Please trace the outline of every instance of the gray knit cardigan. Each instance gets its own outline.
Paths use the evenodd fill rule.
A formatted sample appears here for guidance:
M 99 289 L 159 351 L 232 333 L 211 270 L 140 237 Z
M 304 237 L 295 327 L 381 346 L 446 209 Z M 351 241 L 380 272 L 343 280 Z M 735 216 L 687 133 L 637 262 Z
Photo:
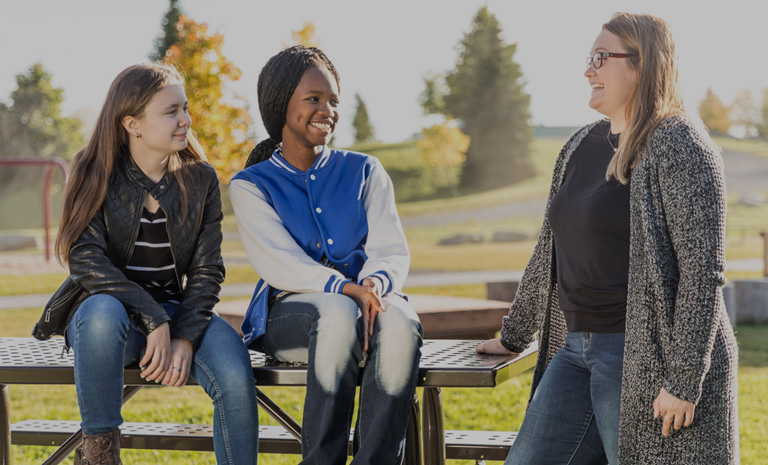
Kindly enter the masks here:
M 737 411 L 737 345 L 722 299 L 726 199 L 722 160 L 709 138 L 684 118 L 676 117 L 665 121 L 653 132 L 648 149 L 631 171 L 630 200 L 630 249 L 625 348 L 619 435 L 619 465 L 722 465 L 739 463 L 739 445 Z M 544 222 L 534 251 L 502 328 L 501 339 L 506 347 L 521 349 L 530 345 L 538 331 L 539 352 L 533 383 L 534 391 L 551 358 L 564 344 L 567 331 L 563 314 L 558 305 L 553 250 L 553 235 L 548 219 L 549 204 L 562 182 L 569 159 L 586 135 L 597 126 L 610 124 L 604 119 L 582 128 L 566 143 L 557 159 Z M 693 424 L 664 438 L 661 434 L 662 420 L 654 420 L 652 404 L 662 386 L 674 396 L 696 404 Z

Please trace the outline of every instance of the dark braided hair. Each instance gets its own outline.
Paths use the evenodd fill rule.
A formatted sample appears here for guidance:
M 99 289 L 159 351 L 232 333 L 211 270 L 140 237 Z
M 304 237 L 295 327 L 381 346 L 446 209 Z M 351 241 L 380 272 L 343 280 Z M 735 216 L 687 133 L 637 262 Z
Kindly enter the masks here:
M 336 69 L 323 52 L 319 48 L 296 45 L 282 51 L 271 58 L 261 70 L 258 81 L 258 99 L 261 118 L 269 137 L 257 144 L 248 157 L 245 167 L 267 160 L 282 141 L 282 131 L 286 121 L 286 115 L 288 104 L 305 71 L 310 67 L 325 68 L 333 75 L 339 88 L 339 79 Z

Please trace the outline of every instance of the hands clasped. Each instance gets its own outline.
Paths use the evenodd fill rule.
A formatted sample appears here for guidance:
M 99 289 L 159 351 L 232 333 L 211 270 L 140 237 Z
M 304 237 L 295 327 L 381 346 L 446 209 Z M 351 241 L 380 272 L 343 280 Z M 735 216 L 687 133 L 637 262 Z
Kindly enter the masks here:
M 167 322 L 160 325 L 147 336 L 147 345 L 145 353 L 139 363 L 142 370 L 140 376 L 144 379 L 165 385 L 182 388 L 189 378 L 193 352 L 193 347 L 190 341 L 177 338 L 171 339 L 169 326 Z
M 380 281 L 369 277 L 364 279 L 360 285 L 352 283 L 347 283 L 341 292 L 355 301 L 362 313 L 365 331 L 364 329 L 363 353 L 367 353 L 369 346 L 369 341 L 373 334 L 377 313 L 386 311 L 382 299 L 382 285 Z

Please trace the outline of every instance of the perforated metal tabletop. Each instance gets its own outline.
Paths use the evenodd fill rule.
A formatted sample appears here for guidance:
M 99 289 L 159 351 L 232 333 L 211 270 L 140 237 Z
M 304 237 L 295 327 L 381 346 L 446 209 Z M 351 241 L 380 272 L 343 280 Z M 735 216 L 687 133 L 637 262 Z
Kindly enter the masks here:
M 425 340 L 421 357 L 419 386 L 460 387 L 493 387 L 515 375 L 532 367 L 536 357 L 528 357 L 536 351 L 535 344 L 518 357 L 479 355 L 474 352 L 478 341 L 456 340 Z M 73 363 L 73 354 L 64 352 L 62 338 L 56 338 L 46 341 L 39 341 L 32 338 L 21 338 L 5 337 L 0 339 L 0 384 L 74 384 Z M 292 385 L 301 386 L 306 384 L 306 367 L 268 361 L 263 354 L 251 351 L 251 359 L 258 385 Z M 138 367 L 128 367 L 125 371 L 125 385 L 155 385 L 141 379 Z

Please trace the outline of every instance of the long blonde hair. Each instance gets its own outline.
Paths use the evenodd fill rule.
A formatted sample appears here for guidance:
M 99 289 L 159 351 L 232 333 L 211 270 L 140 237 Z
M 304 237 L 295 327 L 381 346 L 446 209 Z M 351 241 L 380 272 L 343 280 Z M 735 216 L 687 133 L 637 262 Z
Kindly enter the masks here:
M 169 84 L 184 84 L 184 79 L 176 69 L 164 63 L 153 63 L 131 66 L 122 71 L 112 83 L 92 134 L 85 148 L 80 151 L 73 160 L 63 198 L 61 218 L 55 248 L 57 258 L 62 265 L 68 262 L 70 248 L 82 233 L 101 207 L 106 195 L 107 187 L 117 161 L 122 157 L 129 156 L 129 135 L 122 125 L 123 119 L 127 116 L 141 117 L 153 96 Z M 187 135 L 188 143 L 186 148 L 170 157 L 168 169 L 180 186 L 182 209 L 186 205 L 187 194 L 186 187 L 189 182 L 189 166 L 207 160 L 203 150 L 190 130 Z
M 627 123 L 622 133 L 618 149 L 607 168 L 606 179 L 614 178 L 623 184 L 627 184 L 629 172 L 647 147 L 654 129 L 663 121 L 671 116 L 685 116 L 685 109 L 679 86 L 677 56 L 673 39 L 667 23 L 661 19 L 650 15 L 625 13 L 613 14 L 612 19 L 603 25 L 603 29 L 617 36 L 626 48 L 627 52 L 638 55 L 628 58 L 631 67 L 638 73 L 638 80 L 631 100 L 627 110 Z

